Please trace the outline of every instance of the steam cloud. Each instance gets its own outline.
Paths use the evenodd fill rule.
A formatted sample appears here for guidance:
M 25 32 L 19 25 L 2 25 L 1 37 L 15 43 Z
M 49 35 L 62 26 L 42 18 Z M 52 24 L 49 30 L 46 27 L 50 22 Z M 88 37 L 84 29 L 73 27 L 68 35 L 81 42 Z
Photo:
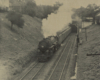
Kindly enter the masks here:
M 66 4 L 63 4 L 59 9 L 57 13 L 58 14 L 51 13 L 53 14 L 49 15 L 47 19 L 43 19 L 42 23 L 42 27 L 44 36 L 45 37 L 53 35 L 56 35 L 56 31 L 57 33 L 58 31 L 63 29 L 66 25 L 68 25 L 68 23 L 72 21 L 71 18 L 72 12 L 70 7 L 68 6 L 66 6 Z M 69 4 L 67 4 L 67 5 L 68 5 Z M 69 7 L 69 8 L 68 9 L 68 7 Z M 69 26 L 67 26 L 67 27 L 68 27 Z

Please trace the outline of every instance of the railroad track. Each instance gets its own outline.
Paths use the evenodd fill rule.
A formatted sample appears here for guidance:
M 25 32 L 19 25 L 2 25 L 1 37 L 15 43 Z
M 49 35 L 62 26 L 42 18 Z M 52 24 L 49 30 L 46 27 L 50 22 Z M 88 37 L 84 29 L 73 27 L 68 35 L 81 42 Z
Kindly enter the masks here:
M 64 80 L 64 79 L 65 75 L 64 77 L 65 73 L 66 72 L 68 72 L 66 70 L 68 66 L 70 58 L 70 55 L 72 54 L 70 54 L 72 50 L 71 50 L 73 46 L 74 42 L 75 41 L 73 41 L 75 37 L 71 36 L 74 37 L 70 39 L 73 39 L 69 41 L 68 46 L 66 46 L 66 47 L 62 53 L 63 53 L 61 57 L 60 57 L 58 61 L 55 65 L 55 66 L 52 71 L 48 78 L 45 80 Z M 65 67 L 66 67 L 66 68 L 65 69 Z
M 45 67 L 44 69 L 40 69 L 42 70 L 35 76 L 34 76 L 32 80 L 41 80 L 39 79 L 44 80 L 46 77 L 45 76 L 47 76 L 47 74 L 43 75 L 40 74 L 43 74 Z M 51 65 L 54 65 L 59 59 L 59 57 L 61 57 L 63 53 L 62 52 L 61 54 L 62 50 L 59 55 L 56 60 L 56 61 L 53 60 L 55 63 Z M 68 42 L 66 42 L 65 46 L 68 46 L 68 43 L 70 40 L 70 36 L 67 40 Z M 64 48 L 63 51 L 65 48 L 64 46 Z M 49 64 L 48 62 L 47 65 Z M 43 77 L 44 75 L 44 78 Z
M 37 74 L 42 68 L 45 64 L 46 63 L 35 63 L 33 67 L 21 78 L 19 79 L 22 80 L 32 80 L 34 76 L 38 75 Z
M 42 71 L 45 65 L 50 63 L 37 63 L 37 62 L 32 66 L 34 67 L 29 68 L 31 69 L 27 71 L 26 74 L 25 74 L 19 79 L 17 80 L 39 80 L 40 77 L 38 76 L 43 76 L 39 74 L 42 74 L 43 71 Z M 65 43 L 67 44 L 62 47 L 67 46 L 63 49 L 62 55 L 61 53 L 60 55 L 61 52 L 59 54 L 59 55 L 56 60 L 55 63 L 58 59 L 59 62 L 56 62 L 59 63 L 60 62 L 61 56 L 64 57 L 64 52 L 66 49 L 66 47 L 68 47 L 69 43 L 71 42 L 70 39 L 72 37 L 70 37 L 67 39 L 65 40 L 69 42 Z M 52 76 L 51 74 L 51 77 L 48 78 L 48 80 L 52 80 L 52 77 L 51 79 Z M 55 70 L 51 73 L 53 74 L 53 73 Z M 57 53 L 59 51 L 58 49 Z M 57 66 L 58 64 L 55 65 Z M 59 57 L 60 56 L 60 59 Z M 56 68 L 56 67 L 55 66 L 55 68 Z M 46 73 L 46 75 L 47 75 L 47 74 Z M 55 79 L 54 78 L 54 80 L 55 80 Z

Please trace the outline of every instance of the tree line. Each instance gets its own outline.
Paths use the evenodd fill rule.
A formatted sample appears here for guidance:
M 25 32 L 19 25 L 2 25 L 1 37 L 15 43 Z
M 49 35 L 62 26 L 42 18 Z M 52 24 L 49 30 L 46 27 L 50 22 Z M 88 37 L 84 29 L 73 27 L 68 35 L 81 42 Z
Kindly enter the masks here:
M 28 1 L 25 5 L 17 6 L 12 6 L 11 10 L 9 11 L 8 12 L 7 16 L 6 17 L 11 23 L 11 30 L 13 26 L 13 25 L 17 25 L 19 28 L 23 28 L 24 22 L 23 18 L 22 20 L 22 15 L 24 14 L 28 15 L 32 17 L 37 17 L 41 19 L 42 19 L 46 18 L 47 20 L 48 14 L 49 14 L 53 13 L 59 9 L 59 7 L 63 5 L 62 3 L 56 2 L 53 6 L 47 5 L 41 5 L 37 6 L 34 0 L 34 2 L 32 1 Z
M 77 16 L 83 20 L 86 18 L 84 17 L 92 17 L 93 19 L 92 25 L 93 24 L 95 24 L 95 20 L 96 16 L 100 11 L 100 6 L 98 6 L 95 4 L 90 4 L 86 7 L 82 7 L 81 5 L 81 7 L 76 9 L 74 8 L 71 10 L 74 12 L 72 16 L 72 18 L 75 18 Z

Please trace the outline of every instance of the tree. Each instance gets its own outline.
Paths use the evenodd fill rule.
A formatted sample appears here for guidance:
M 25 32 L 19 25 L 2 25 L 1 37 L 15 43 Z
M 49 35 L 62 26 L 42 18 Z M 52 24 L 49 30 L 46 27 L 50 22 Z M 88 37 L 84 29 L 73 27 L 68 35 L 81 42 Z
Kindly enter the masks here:
M 72 16 L 72 18 L 75 18 L 77 16 L 81 18 L 82 20 L 84 16 L 85 18 L 87 14 L 86 9 L 87 8 L 85 8 L 81 6 L 81 7 L 77 9 L 73 8 L 72 10 L 74 13 Z
M 87 16 L 92 17 L 93 17 L 93 24 L 95 24 L 95 17 L 100 10 L 99 6 L 98 6 L 95 4 L 89 4 L 86 9 L 87 9 Z M 98 9 L 98 10 L 97 11 L 97 9 Z
M 37 7 L 35 2 L 30 1 L 29 0 L 25 6 L 24 5 L 23 12 L 25 14 L 27 14 L 33 17 L 36 15 L 36 9 Z
M 43 6 L 43 18 L 47 18 L 49 14 L 53 13 L 53 7 L 51 6 Z
M 43 18 L 47 18 L 48 16 L 48 14 L 50 14 L 54 12 L 55 11 L 53 6 L 45 5 L 40 6 L 42 5 L 38 6 L 37 5 L 36 16 L 37 17 L 43 19 Z
M 37 17 L 41 19 L 43 19 L 43 14 L 44 8 L 43 10 L 43 5 L 39 5 L 38 7 L 37 5 L 36 13 L 36 17 Z
M 56 2 L 53 7 L 54 11 L 58 10 L 60 6 L 64 5 L 63 4 L 63 3 Z
M 14 24 L 18 26 L 16 27 L 23 28 L 24 22 L 24 20 L 22 18 L 22 14 L 17 13 L 13 11 L 11 11 L 7 14 L 6 18 L 11 22 L 11 30 Z
M 82 19 L 85 17 L 92 17 L 93 19 L 93 24 L 95 24 L 95 16 L 96 16 L 99 11 L 100 13 L 100 6 L 98 6 L 95 4 L 89 4 L 86 8 L 82 7 L 81 7 L 77 9 L 73 9 L 71 10 L 75 13 L 72 15 L 72 19 L 73 18 L 76 16 L 80 17 Z

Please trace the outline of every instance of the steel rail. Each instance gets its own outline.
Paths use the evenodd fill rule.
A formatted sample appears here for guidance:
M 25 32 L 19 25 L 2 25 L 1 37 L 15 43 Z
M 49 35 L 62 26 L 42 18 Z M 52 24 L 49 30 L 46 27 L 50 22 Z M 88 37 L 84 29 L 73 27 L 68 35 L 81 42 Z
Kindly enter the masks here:
M 62 55 L 63 55 L 65 50 L 67 46 L 70 41 L 70 39 L 69 39 L 61 55 L 58 61 L 55 66 L 48 79 L 46 80 L 50 80 L 51 77 L 57 66 L 59 62 L 62 57 Z
M 41 66 L 41 67 L 35 74 L 30 80 L 33 80 L 35 77 L 43 67 L 45 64 Z
M 70 54 L 69 54 L 71 50 L 71 46 L 72 48 L 73 44 L 76 44 L 73 42 L 70 47 L 67 58 L 66 58 L 63 68 L 61 72 L 61 76 L 60 74 L 59 80 L 61 80 L 61 78 L 63 74 L 66 64 L 67 61 Z M 74 42 L 76 40 L 75 38 Z
M 24 80 L 22 79 L 28 75 L 26 74 L 30 74 L 28 73 L 39 63 L 36 62 L 30 70 L 19 80 Z

